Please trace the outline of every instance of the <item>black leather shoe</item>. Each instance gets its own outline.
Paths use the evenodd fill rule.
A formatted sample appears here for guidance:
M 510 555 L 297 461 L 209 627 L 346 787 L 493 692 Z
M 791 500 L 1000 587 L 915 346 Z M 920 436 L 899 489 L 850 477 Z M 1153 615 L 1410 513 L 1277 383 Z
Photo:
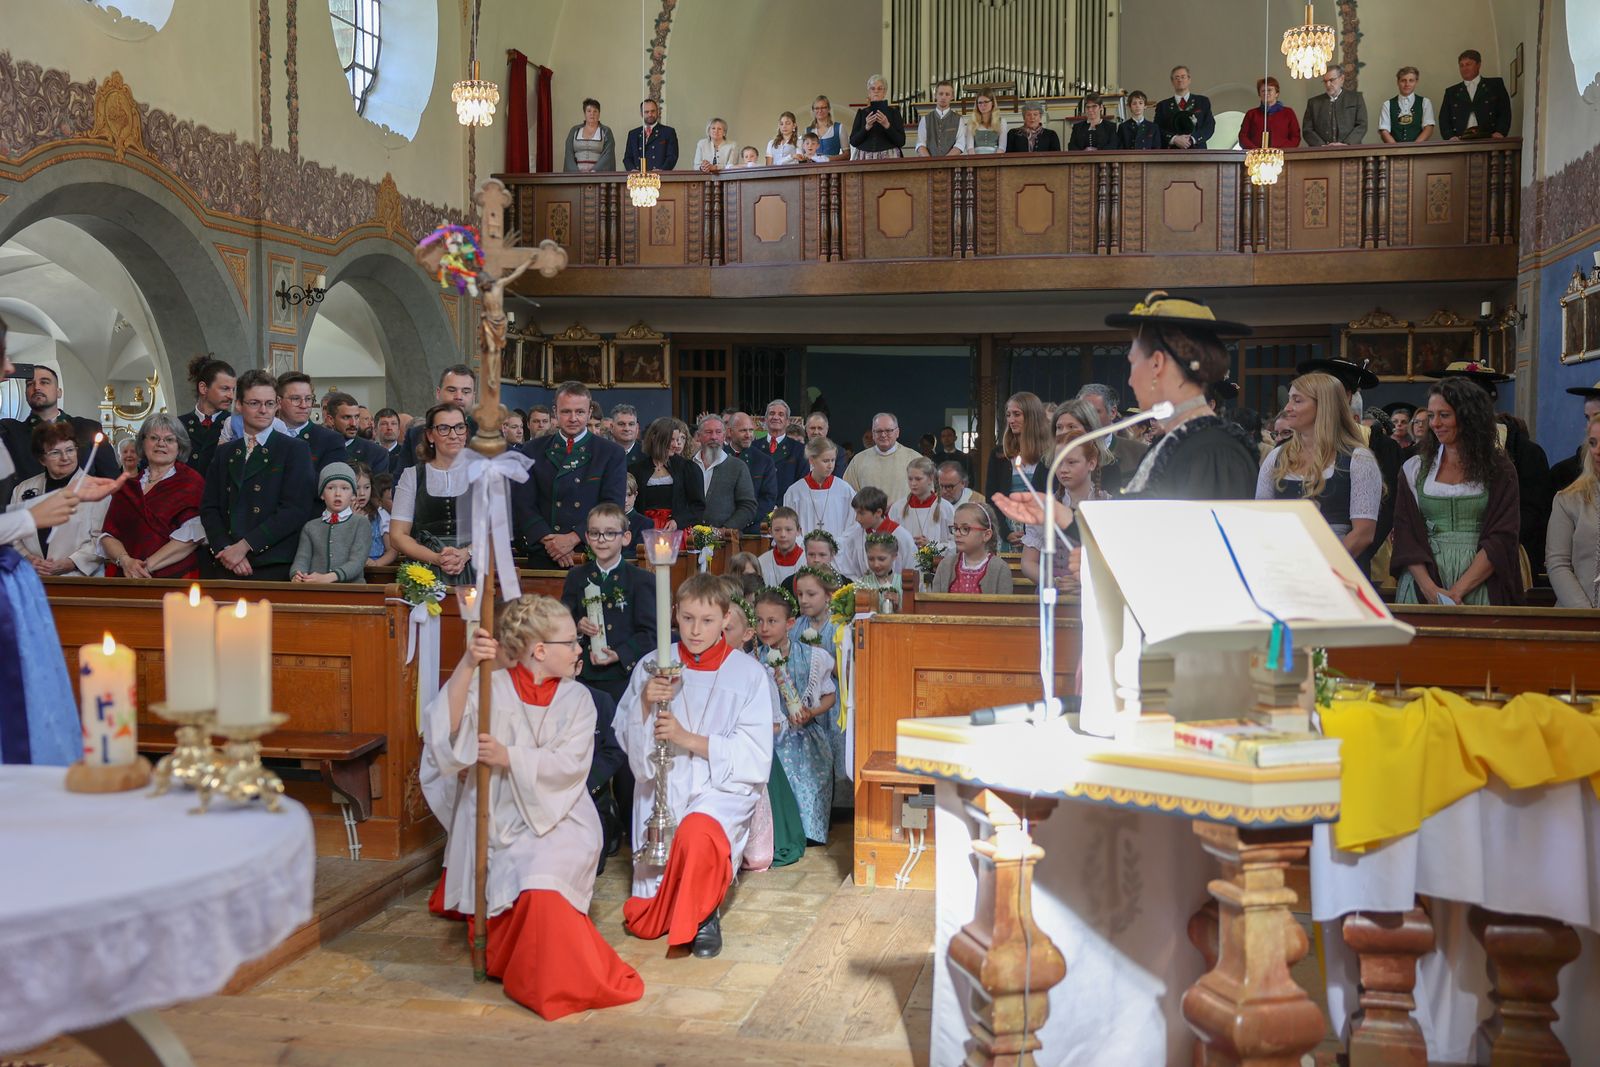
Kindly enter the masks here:
M 720 954 L 722 947 L 719 913 L 714 911 L 700 926 L 692 943 L 692 954 L 698 958 L 713 958 Z
M 603 859 L 614 855 L 620 850 L 622 833 L 620 814 L 616 802 L 609 789 L 603 787 L 591 794 L 601 822 L 603 843 L 601 871 L 604 867 Z

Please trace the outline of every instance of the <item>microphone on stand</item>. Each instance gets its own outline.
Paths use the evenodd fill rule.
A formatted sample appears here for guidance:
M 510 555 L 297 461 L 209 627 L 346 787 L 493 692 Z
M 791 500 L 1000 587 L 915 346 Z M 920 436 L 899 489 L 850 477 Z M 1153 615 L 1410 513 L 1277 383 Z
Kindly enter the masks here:
M 1040 493 L 1021 470 L 1021 459 L 1019 455 L 1013 462 L 1029 492 L 1040 499 L 1044 517 L 1039 581 L 1040 669 L 1043 696 L 1042 709 L 1047 716 L 1060 710 L 1060 703 L 1054 695 L 1054 653 L 1055 643 L 1054 620 L 1057 593 L 1053 581 L 1053 563 L 1057 534 L 1055 522 L 1055 498 L 1053 492 Z M 1058 448 L 1044 478 L 1046 488 L 1054 484 L 1057 468 L 1065 457 L 1082 445 L 1114 434 L 1150 419 L 1162 420 L 1171 419 L 1177 410 L 1171 402 L 1161 401 L 1146 411 L 1131 415 L 1073 439 Z M 1027 721 L 1033 721 L 1030 711 Z

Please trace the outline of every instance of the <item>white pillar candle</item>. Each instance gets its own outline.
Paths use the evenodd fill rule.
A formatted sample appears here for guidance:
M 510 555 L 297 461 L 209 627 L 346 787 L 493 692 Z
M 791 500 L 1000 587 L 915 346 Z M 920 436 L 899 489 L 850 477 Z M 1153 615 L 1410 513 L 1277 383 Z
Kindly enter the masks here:
M 587 620 L 598 628 L 598 633 L 590 638 L 590 647 L 592 652 L 606 651 L 609 646 L 606 638 L 601 589 L 594 582 L 588 582 L 584 589 L 584 601 Z
M 670 574 L 671 546 L 661 541 L 650 542 L 649 549 L 655 574 L 657 649 L 657 664 L 663 666 L 670 665 L 671 599 Z
M 217 721 L 219 726 L 255 725 L 267 722 L 271 706 L 271 605 L 263 599 L 252 606 L 242 599 L 232 609 L 219 611 L 215 619 L 216 659 L 222 669 L 217 672 Z
M 1487 318 L 1492 315 L 1493 306 L 1491 301 L 1483 301 L 1481 304 L 1481 317 Z
M 135 655 L 131 649 L 118 646 L 108 632 L 101 644 L 81 646 L 79 660 L 79 690 L 82 725 L 84 763 L 92 765 L 126 764 L 134 762 L 137 756 L 136 729 L 136 680 Z
M 192 584 L 187 595 L 175 592 L 163 596 L 164 649 L 167 668 L 166 701 L 169 710 L 181 712 L 211 711 L 216 709 L 217 687 L 215 620 L 216 606 L 212 597 L 201 597 L 199 584 Z

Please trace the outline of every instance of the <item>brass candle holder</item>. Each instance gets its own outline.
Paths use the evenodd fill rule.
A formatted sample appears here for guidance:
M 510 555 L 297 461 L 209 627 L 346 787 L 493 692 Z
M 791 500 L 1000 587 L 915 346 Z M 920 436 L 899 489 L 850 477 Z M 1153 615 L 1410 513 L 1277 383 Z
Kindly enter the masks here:
M 196 785 L 200 805 L 191 813 L 199 814 L 208 811 L 213 795 L 219 795 L 236 804 L 246 804 L 261 800 L 269 812 L 280 812 L 284 785 L 279 777 L 260 762 L 260 738 L 270 733 L 288 721 L 289 715 L 272 712 L 265 723 L 215 726 L 215 732 L 226 738 L 222 752 L 211 769 Z
M 189 789 L 196 788 L 201 778 L 211 770 L 217 754 L 210 742 L 210 727 L 215 715 L 215 710 L 177 711 L 163 702 L 150 704 L 151 713 L 176 726 L 175 748 L 157 762 L 152 778 L 156 786 L 148 796 L 154 797 L 164 795 L 174 783 Z

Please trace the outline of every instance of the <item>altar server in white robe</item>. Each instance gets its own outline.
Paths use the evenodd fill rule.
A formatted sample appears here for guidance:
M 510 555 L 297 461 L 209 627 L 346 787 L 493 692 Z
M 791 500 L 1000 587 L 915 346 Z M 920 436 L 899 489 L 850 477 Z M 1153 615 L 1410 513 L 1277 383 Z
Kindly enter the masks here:
M 815 437 L 806 443 L 805 453 L 811 468 L 806 476 L 790 485 L 784 495 L 783 504 L 797 513 L 801 531 L 827 530 L 836 540 L 841 539 L 854 524 L 854 511 L 852 505 L 855 489 L 842 479 L 834 476 L 838 452 L 837 446 L 826 437 Z
M 634 861 L 633 896 L 623 906 L 628 932 L 647 940 L 667 935 L 669 946 L 691 945 L 694 955 L 706 959 L 721 952 L 719 908 L 743 857 L 760 790 L 770 777 L 773 748 L 773 699 L 765 671 L 753 657 L 728 645 L 722 632 L 732 604 L 721 577 L 701 573 L 686 580 L 677 592 L 676 616 L 680 641 L 673 647 L 674 660 L 683 664 L 681 686 L 650 675 L 654 654 L 638 662 L 614 720 L 619 743 L 628 756 L 635 778 L 633 841 L 642 846 L 659 783 L 650 757 L 658 737 L 672 743 L 674 756 L 667 784 L 668 807 L 677 823 L 665 868 Z M 669 709 L 658 713 L 655 704 L 671 700 Z
M 602 845 L 599 816 L 585 789 L 594 743 L 596 711 L 590 692 L 576 681 L 580 651 L 572 615 L 560 602 L 545 596 L 525 596 L 507 605 L 499 618 L 499 642 L 480 628 L 447 684 L 427 708 L 420 779 L 425 798 L 448 834 L 444 873 L 428 905 L 433 914 L 469 920 L 475 904 L 476 763 L 490 765 L 491 819 L 488 866 L 488 974 L 502 980 L 508 996 L 550 1021 L 574 1012 L 633 1002 L 643 994 L 642 980 L 602 938 L 587 915 Z M 491 730 L 478 731 L 478 665 L 492 659 L 502 666 L 491 674 Z

